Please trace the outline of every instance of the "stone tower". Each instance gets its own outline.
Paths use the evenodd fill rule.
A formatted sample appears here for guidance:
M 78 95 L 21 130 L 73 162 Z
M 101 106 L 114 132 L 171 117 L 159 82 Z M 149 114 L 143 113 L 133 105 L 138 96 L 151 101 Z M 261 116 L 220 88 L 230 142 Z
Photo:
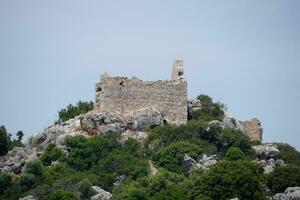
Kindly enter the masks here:
M 183 60 L 181 59 L 176 59 L 173 64 L 172 79 L 173 80 L 182 80 L 186 79 L 184 77 L 184 75 Z

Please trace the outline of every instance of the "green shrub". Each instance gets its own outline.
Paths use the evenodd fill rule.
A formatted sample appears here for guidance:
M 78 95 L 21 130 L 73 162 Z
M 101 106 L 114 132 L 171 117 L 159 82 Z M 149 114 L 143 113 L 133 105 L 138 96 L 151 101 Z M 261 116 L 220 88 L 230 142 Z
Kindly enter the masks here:
M 167 169 L 170 171 L 179 173 L 183 173 L 184 169 L 182 165 L 182 160 L 184 156 L 184 154 L 187 154 L 192 157 L 195 158 L 201 153 L 201 149 L 196 145 L 192 143 L 184 141 L 179 141 L 173 143 L 166 147 L 162 147 L 159 151 L 157 157 L 157 161 L 158 165 Z
M 174 186 L 166 188 L 163 188 L 158 194 L 151 198 L 151 200 L 178 200 L 189 199 L 188 196 L 188 190 L 184 187 L 180 185 L 174 185 Z
M 115 150 L 107 155 L 106 157 L 100 160 L 99 159 L 98 165 L 93 168 L 93 171 L 100 177 L 102 177 L 101 184 L 100 184 L 104 189 L 108 189 L 112 186 L 115 181 L 115 177 L 122 176 L 120 175 L 124 175 L 128 178 L 126 179 L 131 179 L 135 180 L 141 177 L 148 175 L 149 168 L 149 164 L 148 161 L 139 158 L 125 152 L 121 150 Z
M 10 188 L 10 186 L 12 182 L 11 176 L 9 174 L 0 172 L 0 194 L 4 192 L 9 186 Z
M 235 147 L 239 147 L 246 155 L 252 154 L 253 152 L 252 147 L 251 149 L 251 144 L 250 140 L 248 136 L 235 129 L 227 128 L 225 128 L 221 130 L 221 132 L 220 141 L 218 145 L 219 151 L 223 152 L 225 153 L 231 146 Z
M 88 102 L 83 101 L 79 101 L 76 105 L 69 104 L 66 109 L 61 109 L 59 112 L 59 117 L 62 121 L 66 121 L 79 115 L 84 114 L 93 109 L 94 107 L 94 103 L 92 101 Z
M 34 199 L 43 200 L 48 200 L 49 198 L 49 194 L 53 191 L 53 187 L 50 186 L 45 184 L 41 184 L 39 185 L 34 188 L 30 190 L 30 194 L 31 194 L 36 198 Z
M 84 180 L 80 182 L 79 182 L 78 186 L 78 190 L 80 193 L 81 200 L 82 199 L 91 199 L 89 198 L 95 194 L 95 192 L 92 188 L 92 185 L 89 180 L 86 179 Z
M 126 200 L 147 200 L 148 198 L 148 196 L 145 190 L 140 188 L 136 188 L 132 187 L 133 188 L 128 188 L 125 192 L 123 199 Z
M 40 160 L 33 160 L 26 162 L 25 169 L 25 173 L 36 175 L 37 177 L 41 177 L 42 175 L 42 164 Z
M 300 152 L 299 152 L 293 147 L 287 144 L 277 143 L 278 148 L 280 152 L 280 157 L 288 164 L 293 165 L 300 166 Z
M 59 148 L 57 148 L 55 144 L 49 144 L 40 158 L 40 159 L 45 166 L 49 165 L 53 162 L 51 161 L 56 161 L 63 157 L 64 154 L 63 153 Z
M 36 185 L 38 181 L 37 177 L 33 174 L 29 173 L 25 173 L 21 176 L 20 183 L 21 187 L 25 190 L 29 189 Z
M 246 158 L 245 157 L 244 153 L 237 147 L 230 147 L 227 152 L 226 154 L 226 158 L 231 161 L 242 159 Z
M 99 136 L 91 138 L 87 138 L 83 136 L 79 136 L 71 137 L 66 138 L 66 145 L 69 150 L 69 154 L 66 160 L 68 164 L 72 167 L 77 170 L 89 170 L 92 166 L 96 166 L 99 160 L 103 158 L 113 151 L 113 150 L 121 147 L 117 141 L 117 135 L 110 135 L 108 136 Z
M 204 196 L 209 197 L 213 199 L 229 199 L 237 197 L 241 200 L 265 200 L 266 198 L 265 191 L 263 187 L 263 169 L 255 162 L 251 162 L 239 160 L 240 161 L 220 161 L 215 165 L 213 166 L 205 173 L 194 182 L 191 192 L 192 199 L 200 199 Z
M 279 166 L 281 167 L 276 167 L 272 173 L 268 175 L 268 185 L 272 192 L 275 193 L 279 193 L 284 192 L 284 190 L 288 187 L 299 186 L 300 184 L 300 167 L 294 166 Z
M 190 118 L 193 119 L 205 121 L 209 121 L 216 120 L 222 121 L 224 117 L 223 105 L 222 105 L 219 103 L 214 103 L 211 97 L 210 97 L 206 95 L 200 95 L 196 98 L 201 102 L 201 107 L 199 110 L 191 112 L 190 114 Z
M 65 190 L 61 189 L 57 189 L 59 190 L 56 190 L 52 192 L 51 193 L 49 197 L 49 200 L 79 200 L 79 197 L 75 194 L 70 191 Z
M 183 184 L 182 184 L 185 179 L 185 176 L 181 175 L 162 169 L 160 169 L 158 173 L 155 175 L 144 177 L 138 180 L 138 186 L 145 188 L 146 191 L 149 196 L 154 196 L 158 194 L 165 188 L 171 188 L 177 185 L 182 185 L 183 187 Z

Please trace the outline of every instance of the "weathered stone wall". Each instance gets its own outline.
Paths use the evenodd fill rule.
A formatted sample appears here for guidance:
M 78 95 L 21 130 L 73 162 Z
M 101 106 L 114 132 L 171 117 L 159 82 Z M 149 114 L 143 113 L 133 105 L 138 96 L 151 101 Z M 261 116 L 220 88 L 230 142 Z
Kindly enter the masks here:
M 257 140 L 262 141 L 262 137 L 263 131 L 261 124 L 261 123 L 258 119 L 254 118 L 252 119 L 247 121 L 243 121 L 242 124 L 244 126 L 245 132 L 249 137 L 249 138 L 253 140 Z
M 178 124 L 185 123 L 187 120 L 187 82 L 183 80 L 149 81 L 145 82 L 135 77 L 131 79 L 124 77 L 110 77 L 106 75 L 101 77 L 101 81 L 96 84 L 96 99 L 95 110 L 98 112 L 102 112 L 106 111 L 116 113 L 120 115 L 126 115 L 126 113 L 133 112 L 147 107 L 151 107 L 157 110 L 163 114 L 167 122 Z

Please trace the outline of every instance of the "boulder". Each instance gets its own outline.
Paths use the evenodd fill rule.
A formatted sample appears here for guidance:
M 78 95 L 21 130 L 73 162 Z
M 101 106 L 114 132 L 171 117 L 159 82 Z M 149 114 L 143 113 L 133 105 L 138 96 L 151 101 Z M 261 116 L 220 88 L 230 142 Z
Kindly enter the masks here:
M 147 107 L 147 108 L 131 113 L 129 113 L 127 117 L 129 120 L 133 118 L 131 129 L 135 131 L 145 131 L 151 128 L 156 126 L 163 125 L 164 123 L 164 118 L 162 114 L 158 111 L 157 110 L 150 107 Z
M 91 197 L 91 200 L 110 200 L 112 198 L 112 194 L 108 192 L 97 186 L 92 186 L 92 188 L 97 194 Z
M 300 187 L 289 187 L 283 192 L 285 193 L 279 193 L 275 195 L 274 195 L 272 199 L 275 200 L 300 200 Z
M 208 167 L 217 163 L 217 156 L 215 155 L 208 156 L 205 154 L 200 155 L 197 159 L 199 164 L 200 164 L 206 168 L 208 168 Z
M 20 200 L 37 200 L 31 195 L 21 198 L 18 199 Z
M 221 122 L 217 120 L 214 120 L 208 123 L 211 124 L 209 125 L 216 124 L 222 127 L 223 128 L 229 128 L 236 129 L 240 131 L 242 132 L 240 133 L 245 133 L 245 130 L 243 124 L 239 121 L 227 114 L 224 117 L 223 121 Z
M 122 184 L 126 179 L 126 175 L 122 175 L 115 178 L 114 186 L 115 185 L 116 186 Z
M 186 153 L 183 157 L 182 162 L 183 167 L 189 172 L 192 172 L 193 170 L 200 169 L 207 170 L 207 168 L 198 163 L 192 158 L 188 155 Z
M 90 136 L 101 135 L 107 135 L 113 133 L 120 133 L 125 131 L 126 130 L 126 126 L 121 119 L 116 116 L 108 112 L 98 113 L 91 112 L 81 116 L 81 124 L 82 130 L 86 131 Z
M 267 159 L 272 158 L 276 159 L 278 155 L 281 152 L 278 149 L 277 145 L 275 144 L 269 143 L 265 143 L 267 144 L 256 145 L 252 146 L 256 154 L 256 157 L 260 159 Z

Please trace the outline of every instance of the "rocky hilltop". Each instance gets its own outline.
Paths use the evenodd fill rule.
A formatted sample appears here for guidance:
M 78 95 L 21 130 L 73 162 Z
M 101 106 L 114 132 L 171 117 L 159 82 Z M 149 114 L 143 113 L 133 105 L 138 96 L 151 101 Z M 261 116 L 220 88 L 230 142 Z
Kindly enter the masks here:
M 87 113 L 79 115 L 64 122 L 57 122 L 39 133 L 32 136 L 28 141 L 24 147 L 16 147 L 1 158 L 0 169 L 2 173 L 11 173 L 19 175 L 25 172 L 25 167 L 27 163 L 33 160 L 39 159 L 45 150 L 51 144 L 56 144 L 54 145 L 67 155 L 70 153 L 65 141 L 67 137 L 82 136 L 89 138 L 100 136 L 106 136 L 114 134 L 119 134 L 118 142 L 121 146 L 130 138 L 134 139 L 140 143 L 145 144 L 150 130 L 154 127 L 166 125 L 166 120 L 161 112 L 152 108 L 148 107 L 131 113 L 127 113 L 124 117 L 113 113 L 107 112 L 98 113 L 93 110 Z M 209 121 L 207 129 L 216 126 L 223 128 L 227 128 L 234 129 L 243 134 L 248 136 L 259 143 L 262 137 L 262 129 L 260 121 L 256 119 L 242 122 L 226 114 L 225 114 L 222 121 L 216 120 Z M 276 144 L 267 144 L 262 144 L 252 145 L 255 155 L 256 161 L 262 167 L 265 174 L 272 173 L 276 166 L 286 166 L 285 161 L 279 157 L 280 152 Z M 200 154 L 196 160 L 189 155 L 185 153 L 182 159 L 182 166 L 190 173 L 198 169 L 206 171 L 212 166 L 218 163 L 219 156 L 215 154 Z M 295 199 L 299 198 L 300 189 L 296 187 L 292 188 L 288 188 L 281 194 L 274 195 L 273 199 Z M 97 186 L 92 187 L 97 193 L 90 199 L 111 199 L 112 195 Z M 189 101 L 188 108 L 189 114 L 201 110 L 201 103 L 198 99 Z M 153 165 L 153 161 L 150 161 L 151 174 L 155 175 L 159 170 Z M 32 196 L 28 196 L 22 199 L 36 199 Z M 124 177 L 120 176 L 118 182 L 122 183 Z M 56 160 L 50 165 L 55 165 Z
M 162 200 L 166 199 L 217 200 L 265 200 L 269 199 L 280 200 L 300 200 L 300 153 L 287 144 L 276 143 L 262 143 L 263 128 L 260 121 L 256 118 L 246 121 L 235 119 L 226 112 L 222 103 L 214 102 L 208 95 L 199 95 L 196 99 L 187 101 L 187 84 L 185 80 L 182 60 L 176 60 L 173 65 L 172 80 L 156 81 L 143 81 L 137 78 L 114 77 L 104 74 L 95 86 L 95 104 L 79 102 L 76 106 L 70 105 L 59 112 L 60 119 L 49 127 L 33 136 L 23 145 L 21 140 L 23 132 L 19 132 L 19 139 L 14 141 L 15 147 L 8 151 L 8 135 L 4 126 L 0 126 L 0 144 L 7 149 L 0 149 L 0 193 L 0 199 L 33 200 L 87 200 Z

